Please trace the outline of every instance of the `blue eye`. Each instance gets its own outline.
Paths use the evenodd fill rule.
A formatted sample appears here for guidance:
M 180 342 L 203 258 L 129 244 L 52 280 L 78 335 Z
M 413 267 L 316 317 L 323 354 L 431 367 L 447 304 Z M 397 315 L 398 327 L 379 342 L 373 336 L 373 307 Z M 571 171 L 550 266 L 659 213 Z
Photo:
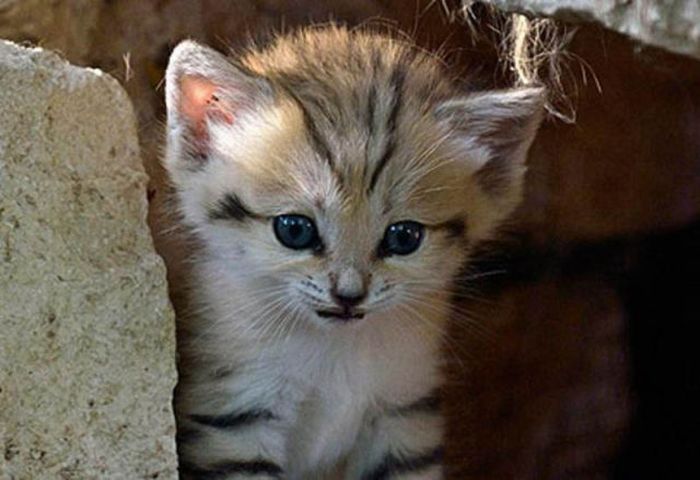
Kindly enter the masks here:
M 318 248 L 320 245 L 320 241 L 315 224 L 311 219 L 303 215 L 288 214 L 290 215 L 282 215 L 278 216 L 273 219 L 273 226 L 276 237 L 282 245 L 292 249 L 298 250 L 310 248 Z
M 389 226 L 386 231 L 380 247 L 380 252 L 382 256 L 395 255 L 407 255 L 412 253 L 417 250 L 421 243 L 423 238 L 424 226 L 418 222 L 410 221 L 402 221 Z

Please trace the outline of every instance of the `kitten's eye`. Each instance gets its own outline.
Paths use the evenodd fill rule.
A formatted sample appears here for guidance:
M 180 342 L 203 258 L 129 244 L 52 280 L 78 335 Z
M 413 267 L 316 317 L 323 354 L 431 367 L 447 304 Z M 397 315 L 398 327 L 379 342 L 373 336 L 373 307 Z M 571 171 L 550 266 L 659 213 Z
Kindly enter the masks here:
M 273 225 L 275 234 L 280 243 L 289 248 L 298 250 L 302 249 L 315 248 L 320 245 L 320 240 L 314 222 L 309 218 L 303 215 L 297 215 L 292 214 L 288 215 L 281 215 L 274 218 Z
M 408 255 L 418 249 L 422 241 L 424 228 L 422 224 L 412 221 L 402 221 L 389 226 L 386 231 L 380 247 L 380 250 L 384 256 L 391 255 Z

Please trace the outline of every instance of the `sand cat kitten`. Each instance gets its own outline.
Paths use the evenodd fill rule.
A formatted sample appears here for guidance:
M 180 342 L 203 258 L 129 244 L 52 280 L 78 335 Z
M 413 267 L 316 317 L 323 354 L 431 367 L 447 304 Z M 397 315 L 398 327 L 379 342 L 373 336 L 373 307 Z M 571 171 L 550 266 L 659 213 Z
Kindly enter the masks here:
M 166 163 L 175 186 L 185 221 L 204 246 L 195 261 L 194 314 L 180 321 L 181 377 L 176 400 L 182 478 L 226 479 L 251 478 L 439 479 L 443 476 L 441 463 L 443 420 L 439 412 L 440 356 L 453 278 L 466 260 L 469 248 L 489 235 L 520 200 L 525 155 L 540 121 L 543 92 L 536 88 L 466 94 L 448 81 L 436 60 L 405 43 L 380 35 L 332 27 L 302 30 L 234 60 L 188 40 L 172 53 L 167 73 L 168 138 Z

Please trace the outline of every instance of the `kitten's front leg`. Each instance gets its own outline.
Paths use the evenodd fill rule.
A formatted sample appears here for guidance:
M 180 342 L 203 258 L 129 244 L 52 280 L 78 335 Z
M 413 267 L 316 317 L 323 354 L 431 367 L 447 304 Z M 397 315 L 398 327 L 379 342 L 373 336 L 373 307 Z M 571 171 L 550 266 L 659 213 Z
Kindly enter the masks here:
M 405 405 L 390 405 L 371 416 L 350 458 L 345 480 L 439 480 L 443 478 L 442 458 L 443 454 L 443 423 L 438 393 L 432 392 Z
M 185 414 L 180 410 L 178 417 L 178 452 L 180 459 L 180 478 L 184 480 L 207 479 L 225 480 L 280 479 L 285 477 L 285 449 L 284 428 L 279 412 L 262 405 L 236 408 L 226 412 L 198 412 Z

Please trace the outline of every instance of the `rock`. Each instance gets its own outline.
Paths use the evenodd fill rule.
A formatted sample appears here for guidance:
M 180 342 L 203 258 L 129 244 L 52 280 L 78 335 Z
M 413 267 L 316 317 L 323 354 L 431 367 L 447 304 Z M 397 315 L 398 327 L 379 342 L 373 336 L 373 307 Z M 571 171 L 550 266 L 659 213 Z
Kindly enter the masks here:
M 595 21 L 612 30 L 652 45 L 665 48 L 671 51 L 700 58 L 700 3 L 696 0 L 638 0 L 634 1 L 628 0 L 489 0 L 488 2 L 504 10 L 513 11 L 551 17 L 568 22 Z M 468 0 L 464 4 L 474 3 Z
M 168 299 L 163 261 L 155 254 L 146 221 L 146 179 L 140 159 L 135 118 L 129 99 L 116 80 L 98 70 L 73 67 L 54 54 L 0 40 L 0 260 L 0 479 L 176 478 L 176 461 L 171 394 L 176 382 L 174 316 Z

